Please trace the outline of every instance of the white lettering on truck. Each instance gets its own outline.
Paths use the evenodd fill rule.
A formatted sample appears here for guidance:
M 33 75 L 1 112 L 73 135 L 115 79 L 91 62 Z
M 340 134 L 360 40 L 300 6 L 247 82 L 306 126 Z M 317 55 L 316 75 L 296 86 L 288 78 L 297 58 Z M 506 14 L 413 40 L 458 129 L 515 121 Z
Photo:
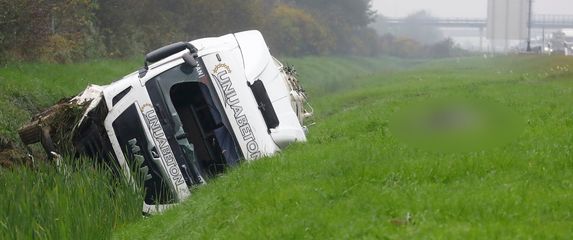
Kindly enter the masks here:
M 216 74 L 212 74 L 213 79 L 215 79 L 218 87 L 223 96 L 223 100 L 225 108 L 229 108 L 234 112 L 233 116 L 238 126 L 243 141 L 246 142 L 246 147 L 250 157 L 253 159 L 261 157 L 261 153 L 257 142 L 248 119 L 244 113 L 244 109 L 240 102 L 236 91 L 233 87 L 233 84 L 230 77 L 229 78 L 230 68 L 224 64 L 218 64 L 215 69 Z
M 167 172 L 171 178 L 178 186 L 186 183 L 185 182 L 179 168 L 174 155 L 171 149 L 162 127 L 155 111 L 152 106 L 151 109 L 143 113 L 148 126 L 152 133 L 153 138 L 155 142 L 155 146 L 159 149 L 161 156 L 167 166 Z

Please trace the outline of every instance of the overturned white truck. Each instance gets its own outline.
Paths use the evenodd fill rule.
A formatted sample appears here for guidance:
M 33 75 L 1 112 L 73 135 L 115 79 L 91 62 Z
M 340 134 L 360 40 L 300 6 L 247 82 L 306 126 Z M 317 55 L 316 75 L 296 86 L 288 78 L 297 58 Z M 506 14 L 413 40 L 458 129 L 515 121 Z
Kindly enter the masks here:
M 145 196 L 143 212 L 152 212 L 167 205 L 179 202 L 190 195 L 190 188 L 194 185 L 206 183 L 204 179 L 220 174 L 227 167 L 273 154 L 291 143 L 306 141 L 306 128 L 303 121 L 313 113 L 306 101 L 306 97 L 293 72 L 271 56 L 262 35 L 257 31 L 248 31 L 215 38 L 209 38 L 172 44 L 147 54 L 145 64 L 142 69 L 106 86 L 89 86 L 83 93 L 35 116 L 30 123 L 20 129 L 20 136 L 25 144 L 41 143 L 48 154 L 57 155 L 61 148 L 61 139 L 55 141 L 58 121 L 54 115 L 65 106 L 81 106 L 80 115 L 68 134 L 74 154 L 85 155 L 117 164 L 123 174 L 130 177 L 134 170 L 139 170 L 144 175 Z M 140 169 L 131 169 L 135 165 Z

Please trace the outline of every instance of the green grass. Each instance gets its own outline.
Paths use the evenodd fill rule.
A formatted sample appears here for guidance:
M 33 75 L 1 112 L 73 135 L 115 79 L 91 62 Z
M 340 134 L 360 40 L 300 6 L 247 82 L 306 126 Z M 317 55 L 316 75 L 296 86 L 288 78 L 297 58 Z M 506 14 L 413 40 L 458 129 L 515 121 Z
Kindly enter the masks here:
M 117 60 L 102 60 L 84 63 L 72 64 L 68 65 L 62 64 L 27 63 L 19 64 L 10 64 L 0 68 L 0 135 L 12 140 L 17 140 L 16 130 L 25 122 L 29 120 L 33 114 L 54 104 L 60 99 L 64 97 L 74 96 L 86 88 L 88 84 L 105 84 L 117 79 L 135 70 L 142 64 L 140 61 L 132 60 L 123 61 Z
M 421 63 L 421 61 L 409 60 L 405 60 L 394 58 L 382 58 L 378 59 L 353 57 L 341 58 L 307 57 L 306 58 L 290 59 L 283 59 L 282 62 L 287 65 L 294 65 L 296 70 L 300 75 L 300 79 L 303 83 L 305 88 L 309 91 L 310 95 L 316 95 L 320 96 L 333 93 L 342 90 L 346 90 L 364 86 L 363 79 L 367 76 L 372 76 L 382 73 L 387 74 L 414 66 Z
M 0 169 L 0 235 L 0 239 L 96 239 L 109 238 L 114 230 L 130 222 L 141 219 L 141 197 L 129 186 L 113 180 L 108 172 L 94 168 L 90 165 L 77 164 L 77 160 L 68 160 L 74 167 L 67 166 L 65 171 L 42 165 L 32 170 L 25 167 L 18 167 L 11 169 Z M 124 61 L 114 60 L 105 60 L 65 65 L 53 64 L 10 64 L 0 68 L 0 136 L 18 144 L 17 129 L 30 119 L 32 115 L 53 104 L 62 98 L 72 96 L 83 90 L 88 83 L 97 84 L 107 84 L 137 69 L 143 63 L 138 59 Z M 307 81 L 311 94 L 323 92 L 322 85 L 331 84 L 330 90 L 340 89 L 347 86 L 344 82 L 379 71 L 378 66 L 391 61 L 368 59 L 305 58 L 303 59 L 290 59 L 289 63 L 299 66 L 304 75 L 303 80 L 306 84 L 307 71 L 313 74 L 329 73 L 322 76 L 312 76 L 313 82 Z M 341 71 L 348 67 L 353 71 Z
M 0 239 L 29 238 L 108 238 L 114 232 L 116 238 L 128 239 L 151 238 L 292 238 L 384 238 L 393 239 L 416 238 L 486 238 L 571 238 L 573 234 L 573 177 L 573 111 L 570 107 L 573 97 L 573 73 L 573 60 L 562 57 L 519 56 L 492 59 L 468 58 L 422 62 L 393 59 L 321 58 L 288 59 L 284 62 L 295 65 L 316 109 L 315 125 L 310 128 L 309 143 L 294 145 L 278 156 L 243 165 L 194 192 L 188 201 L 162 215 L 144 219 L 139 214 L 140 202 L 129 188 L 110 180 L 110 176 L 88 167 L 65 173 L 52 168 L 0 170 Z M 391 120 L 405 109 L 436 100 L 460 98 L 494 102 L 513 111 L 525 125 L 519 135 L 509 143 L 473 152 L 444 153 L 425 149 L 398 137 Z M 63 97 L 73 95 L 84 89 L 87 83 L 106 84 L 138 68 L 142 64 L 136 59 L 127 61 L 98 61 L 68 65 L 38 64 L 13 64 L 0 68 L 0 135 L 15 141 L 16 131 L 34 113 Z M 412 223 L 401 225 L 392 224 L 408 214 L 412 216 Z
M 155 216 L 120 229 L 114 236 L 119 239 L 350 239 L 358 238 L 379 239 L 501 239 L 571 239 L 573 235 L 573 124 L 573 68 L 573 59 L 562 57 L 515 56 L 491 59 L 476 58 L 443 60 L 427 62 L 398 62 L 399 69 L 386 69 L 380 65 L 381 73 L 363 77 L 338 68 L 328 67 L 332 74 L 319 69 L 327 64 L 309 58 L 305 64 L 297 64 L 302 79 L 311 93 L 317 115 L 306 144 L 296 144 L 277 156 L 237 167 L 209 184 L 196 190 L 189 200 L 159 216 Z M 481 150 L 447 153 L 423 148 L 397 137 L 392 125 L 392 118 L 405 109 L 436 100 L 460 98 L 497 103 L 515 113 L 524 124 L 520 133 L 510 142 Z M 407 214 L 411 216 L 409 224 L 398 224 Z M 330 86 L 329 78 L 337 83 Z
M 112 177 L 111 172 L 104 169 L 84 162 L 88 161 L 76 159 L 59 168 L 42 164 L 33 169 L 23 167 L 19 168 L 0 170 L 0 201 L 4 204 L 0 204 L 0 239 L 95 239 L 110 238 L 113 230 L 117 227 L 141 218 L 142 194 L 135 189 L 132 185 Z
M 141 218 L 141 196 L 133 187 L 113 179 L 108 171 L 98 168 L 94 168 L 92 164 L 82 164 L 87 160 L 68 159 L 64 171 L 46 165 L 40 162 L 33 168 L 19 166 L 9 169 L 0 169 L 0 215 L 0 239 L 94 239 L 109 238 L 116 227 Z M 128 61 L 97 61 L 69 65 L 32 63 L 18 64 L 11 64 L 0 68 L 0 137 L 9 140 L 15 145 L 20 145 L 17 135 L 17 129 L 30 119 L 32 115 L 53 104 L 62 98 L 72 96 L 83 90 L 88 83 L 101 84 L 108 83 L 135 69 L 137 65 L 134 60 Z M 0 158 L 8 157 L 5 153 Z

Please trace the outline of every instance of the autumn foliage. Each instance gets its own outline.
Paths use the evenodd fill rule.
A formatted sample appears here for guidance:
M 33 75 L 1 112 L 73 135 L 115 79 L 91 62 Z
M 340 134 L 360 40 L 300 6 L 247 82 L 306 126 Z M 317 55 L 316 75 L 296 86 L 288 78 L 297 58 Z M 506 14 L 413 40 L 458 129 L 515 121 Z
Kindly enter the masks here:
M 302 1 L 254 0 L 166 0 L 162 1 L 150 0 L 0 0 L 0 8 L 3 12 L 0 16 L 0 60 L 4 61 L 11 60 L 67 62 L 100 57 L 122 57 L 138 55 L 172 42 L 215 36 L 244 30 L 257 29 L 263 32 L 273 52 L 280 55 L 297 56 L 311 54 L 360 54 L 360 52 L 371 52 L 370 49 L 357 49 L 353 42 L 364 37 L 360 35 L 374 16 L 370 8 L 370 0 Z

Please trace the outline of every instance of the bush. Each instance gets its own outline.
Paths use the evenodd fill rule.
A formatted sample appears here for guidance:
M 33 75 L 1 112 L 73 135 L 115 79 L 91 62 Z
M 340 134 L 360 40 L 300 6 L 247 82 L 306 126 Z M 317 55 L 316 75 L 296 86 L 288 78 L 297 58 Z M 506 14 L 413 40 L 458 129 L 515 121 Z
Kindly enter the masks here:
M 406 58 L 441 58 L 454 57 L 468 55 L 469 53 L 454 44 L 453 40 L 449 39 L 446 39 L 430 45 L 424 45 L 412 39 L 403 37 L 396 37 L 390 34 L 385 34 L 379 38 L 379 44 L 380 54 Z
M 298 56 L 308 54 L 324 54 L 329 52 L 333 45 L 332 37 L 325 26 L 321 25 L 315 18 L 303 10 L 289 6 L 285 4 L 279 4 L 272 12 L 269 23 L 266 27 L 268 34 L 268 41 L 272 49 L 277 49 L 280 53 L 293 56 Z

